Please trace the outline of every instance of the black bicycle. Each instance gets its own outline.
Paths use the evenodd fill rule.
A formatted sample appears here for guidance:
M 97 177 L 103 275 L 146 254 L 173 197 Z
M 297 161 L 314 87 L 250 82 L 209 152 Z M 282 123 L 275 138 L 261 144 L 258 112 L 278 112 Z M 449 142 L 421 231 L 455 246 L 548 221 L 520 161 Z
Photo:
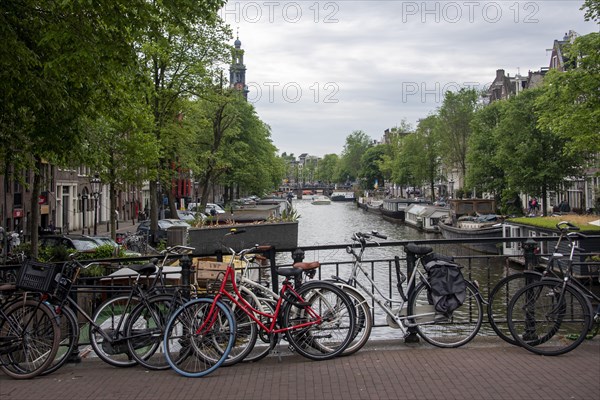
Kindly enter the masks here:
M 570 253 L 567 262 L 564 278 L 546 277 L 525 286 L 514 295 L 508 304 L 507 317 L 509 330 L 516 343 L 535 354 L 553 356 L 563 354 L 575 349 L 585 340 L 588 334 L 595 335 L 600 327 L 600 298 L 589 290 L 572 276 L 574 250 L 585 251 L 577 246 L 577 238 L 586 238 L 583 234 L 576 232 L 569 232 L 566 237 L 569 241 Z M 572 231 L 579 229 L 573 225 L 569 224 Z M 595 301 L 597 305 L 595 311 L 591 301 Z

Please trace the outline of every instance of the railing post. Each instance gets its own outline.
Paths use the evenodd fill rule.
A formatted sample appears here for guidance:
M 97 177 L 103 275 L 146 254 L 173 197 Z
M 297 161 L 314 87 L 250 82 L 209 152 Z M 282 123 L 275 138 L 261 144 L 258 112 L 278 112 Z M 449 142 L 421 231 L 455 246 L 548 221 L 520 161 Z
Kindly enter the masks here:
M 537 246 L 537 242 L 532 238 L 530 236 L 523 244 L 525 268 L 527 270 L 532 270 L 537 263 L 536 259 L 535 250 Z M 525 312 L 525 331 L 522 337 L 527 340 L 533 340 L 537 339 L 535 324 L 535 315 L 534 310 L 530 307 L 526 307 Z M 526 276 L 526 285 L 527 285 L 533 282 L 535 278 L 528 274 Z M 533 294 L 529 290 L 526 294 L 527 304 L 531 304 L 531 297 Z
M 524 251 L 524 255 L 525 269 L 532 270 L 537 263 L 536 260 L 535 250 L 537 247 L 537 243 L 534 239 L 530 237 L 523 243 L 522 247 Z
M 416 263 L 416 258 L 415 254 L 407 250 L 406 246 L 403 248 L 405 249 L 407 264 L 407 275 L 408 277 L 412 276 Z M 420 340 L 418 336 L 417 331 L 415 327 L 410 327 L 407 329 L 408 335 L 404 339 L 406 343 L 418 343 Z M 414 291 L 415 287 L 415 282 L 409 281 L 407 288 L 407 298 L 410 299 Z
M 279 293 L 278 284 L 278 276 L 276 272 L 277 269 L 276 264 L 275 255 L 276 257 L 276 249 L 272 246 L 268 251 L 268 257 L 270 265 L 271 272 L 272 288 L 273 292 L 278 294 Z
M 181 282 L 183 287 L 183 291 L 185 298 L 189 298 L 190 284 L 190 278 L 192 261 L 186 253 L 180 258 L 181 272 Z

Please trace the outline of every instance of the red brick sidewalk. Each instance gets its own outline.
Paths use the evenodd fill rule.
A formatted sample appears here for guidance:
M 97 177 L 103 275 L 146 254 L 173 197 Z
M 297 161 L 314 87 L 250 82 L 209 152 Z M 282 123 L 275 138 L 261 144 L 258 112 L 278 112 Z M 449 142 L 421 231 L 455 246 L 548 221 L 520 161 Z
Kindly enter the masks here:
M 172 371 L 149 371 L 139 367 L 124 369 L 115 368 L 96 360 L 86 359 L 79 364 L 69 364 L 53 374 L 27 381 L 17 381 L 0 374 L 0 400 L 103 399 L 151 400 L 200 399 L 434 399 L 544 399 L 598 399 L 600 392 L 600 338 L 588 341 L 571 353 L 557 357 L 541 357 L 491 338 L 479 338 L 460 349 L 441 349 L 422 344 L 408 345 L 397 342 L 373 342 L 355 355 L 321 362 L 310 361 L 296 355 L 283 356 L 280 361 L 273 356 L 253 364 L 243 364 L 219 369 L 206 377 L 194 379 L 181 377 Z

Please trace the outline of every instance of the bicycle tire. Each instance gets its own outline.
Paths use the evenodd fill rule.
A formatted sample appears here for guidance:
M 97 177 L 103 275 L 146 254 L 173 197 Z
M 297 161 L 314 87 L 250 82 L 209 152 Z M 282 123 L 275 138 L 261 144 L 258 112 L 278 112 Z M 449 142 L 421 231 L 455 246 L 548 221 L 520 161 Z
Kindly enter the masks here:
M 74 313 L 70 308 L 63 306 L 57 314 L 59 320 L 60 332 L 60 340 L 58 346 L 58 350 L 54 359 L 50 365 L 40 374 L 42 375 L 47 375 L 56 371 L 64 365 L 74 353 L 79 341 L 79 327 L 76 315 Z
M 563 354 L 573 350 L 583 342 L 590 328 L 592 312 L 590 304 L 579 290 L 568 283 L 564 287 L 564 282 L 552 279 L 545 279 L 531 284 L 521 289 L 510 301 L 508 312 L 508 322 L 510 331 L 516 341 L 527 350 L 538 355 L 555 356 Z
M 0 336 L 3 340 L 0 352 L 0 370 L 14 379 L 28 379 L 38 376 L 51 364 L 56 355 L 60 338 L 60 329 L 55 317 L 54 311 L 47 305 L 38 300 L 24 299 L 9 304 L 3 311 L 0 321 Z
M 297 292 L 303 300 L 294 299 L 286 304 L 283 316 L 284 326 L 293 329 L 286 331 L 286 336 L 290 344 L 295 351 L 306 358 L 314 360 L 327 360 L 342 354 L 352 340 L 355 329 L 356 319 L 355 307 L 350 298 L 345 294 L 343 290 L 332 284 L 321 281 L 314 281 L 302 285 Z M 298 328 L 293 327 L 316 321 L 321 318 L 321 322 Z
M 443 348 L 454 348 L 462 346 L 475 338 L 482 324 L 483 318 L 483 305 L 477 289 L 471 282 L 466 281 L 466 297 L 462 305 L 452 312 L 451 318 L 437 318 L 434 306 L 429 304 L 428 297 L 428 283 L 422 282 L 417 286 L 409 300 L 408 306 L 409 322 L 415 326 L 419 336 L 432 345 Z
M 278 341 L 280 335 L 273 333 L 269 333 L 262 329 L 258 329 L 257 334 L 257 338 L 252 349 L 244 358 L 241 362 L 256 362 L 261 360 L 267 356 L 274 348 Z M 270 298 L 257 297 L 260 305 L 260 310 L 264 313 L 271 315 L 275 313 L 274 308 L 276 301 Z M 271 319 L 267 317 L 257 316 L 267 327 L 271 323 Z
M 164 345 L 167 360 L 172 369 L 182 376 L 191 377 L 200 377 L 208 375 L 221 366 L 228 356 L 234 343 L 236 330 L 235 321 L 229 308 L 224 304 L 211 298 L 199 298 L 187 302 L 172 315 L 166 327 L 164 338 Z M 212 321 L 208 329 L 200 334 L 196 333 L 208 319 Z M 214 310 L 210 311 L 214 303 Z
M 151 370 L 164 370 L 170 368 L 165 355 L 164 342 L 164 335 L 167 323 L 170 317 L 183 303 L 172 295 L 159 294 L 151 297 L 145 302 L 142 302 L 133 309 L 130 316 L 127 321 L 127 326 L 125 330 L 129 352 L 137 363 Z
M 258 336 L 258 330 L 260 329 L 253 319 L 243 310 L 235 304 L 231 304 L 231 301 L 228 300 L 224 302 L 229 306 L 236 323 L 236 339 L 232 348 L 226 360 L 224 361 L 223 366 L 232 366 L 244 360 L 246 356 L 251 353 L 256 343 Z M 239 287 L 242 296 L 250 305 L 256 309 L 260 309 L 259 301 L 246 287 Z
M 127 306 L 130 296 L 128 295 L 120 295 L 111 298 L 101 304 L 95 312 L 92 318 L 93 324 L 97 326 L 102 330 L 104 334 L 112 339 L 108 342 L 95 326 L 90 326 L 89 339 L 91 344 L 97 356 L 107 363 L 117 367 L 130 367 L 138 364 L 129 351 L 125 334 L 125 330 L 127 325 L 126 319 L 133 309 L 140 303 L 140 299 L 136 297 L 131 298 L 131 303 Z
M 364 296 L 355 288 L 346 284 L 334 283 L 334 284 L 342 289 L 350 298 L 355 307 L 356 317 L 356 324 L 351 343 L 348 346 L 341 354 L 345 356 L 353 354 L 360 350 L 369 340 L 373 324 L 373 318 L 370 305 Z
M 522 272 L 509 275 L 500 280 L 493 288 L 489 295 L 487 307 L 487 314 L 490 325 L 499 338 L 513 345 L 518 345 L 518 343 L 511 334 L 508 325 L 508 320 L 507 315 L 508 305 L 513 296 L 522 288 L 534 281 L 541 279 L 542 275 L 540 272 L 532 271 Z

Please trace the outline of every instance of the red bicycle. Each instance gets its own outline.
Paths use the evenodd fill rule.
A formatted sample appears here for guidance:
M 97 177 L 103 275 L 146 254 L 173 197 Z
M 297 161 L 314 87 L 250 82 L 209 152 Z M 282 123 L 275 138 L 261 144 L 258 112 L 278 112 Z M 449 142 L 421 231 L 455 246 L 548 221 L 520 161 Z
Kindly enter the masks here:
M 243 258 L 247 254 L 264 252 L 270 247 L 255 246 L 238 252 L 227 246 L 232 256 L 219 288 L 214 296 L 195 299 L 186 303 L 174 313 L 167 325 L 164 340 L 164 346 L 169 364 L 178 373 L 187 377 L 200 377 L 211 373 L 224 363 L 235 344 L 238 351 L 240 344 L 236 343 L 237 321 L 242 321 L 246 348 L 246 355 L 252 350 L 259 331 L 269 336 L 272 344 L 271 348 L 283 337 L 294 351 L 312 360 L 326 360 L 341 354 L 352 340 L 355 324 L 355 308 L 349 297 L 340 289 L 331 283 L 320 281 L 312 281 L 295 288 L 292 281 L 303 273 L 302 268 L 286 267 L 277 269 L 277 274 L 284 278 L 272 313 L 256 303 L 255 297 L 242 294 L 236 280 L 235 259 Z M 244 231 L 232 229 L 226 236 L 238 234 Z

